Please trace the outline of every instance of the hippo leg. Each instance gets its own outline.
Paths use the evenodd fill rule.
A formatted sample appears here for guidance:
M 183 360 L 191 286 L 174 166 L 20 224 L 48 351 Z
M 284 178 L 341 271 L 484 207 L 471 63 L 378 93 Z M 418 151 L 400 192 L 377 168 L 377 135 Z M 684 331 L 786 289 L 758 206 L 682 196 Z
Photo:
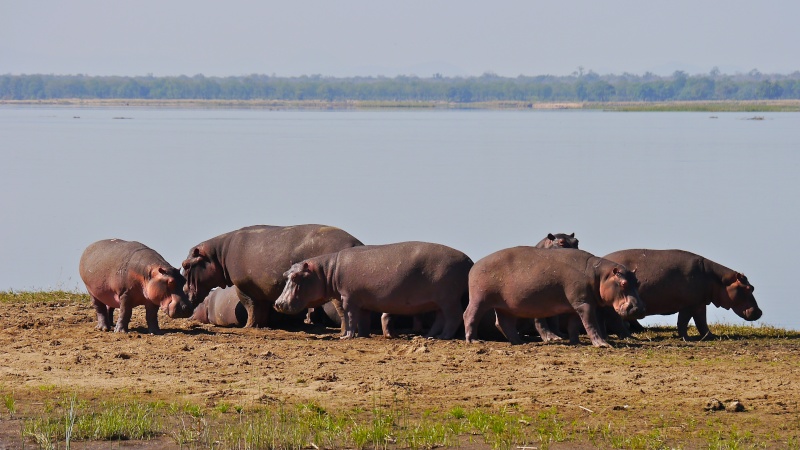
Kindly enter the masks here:
M 395 339 L 399 337 L 394 329 L 392 317 L 390 314 L 384 313 L 381 316 L 381 320 L 382 330 L 384 337 L 388 339 Z
M 715 336 L 709 331 L 706 320 L 706 305 L 701 305 L 697 307 L 689 307 L 679 310 L 677 326 L 679 337 L 685 340 L 689 340 L 688 331 L 688 324 L 691 319 L 694 318 L 694 322 L 700 335 L 700 340 L 707 339 L 713 339 Z
M 459 300 L 451 303 L 446 303 L 441 306 L 441 314 L 443 318 L 444 327 L 443 331 L 436 336 L 439 339 L 448 340 L 454 338 L 462 324 L 462 312 Z
M 248 316 L 247 321 L 244 326 L 246 328 L 257 328 L 262 326 L 266 327 L 269 316 L 269 308 L 267 308 L 262 304 L 256 302 L 236 287 L 234 287 L 241 303 L 246 309 Z
M 598 323 L 596 309 L 594 306 L 587 303 L 581 303 L 575 308 L 593 345 L 596 347 L 610 347 L 610 345 L 602 336 Z
M 547 319 L 536 318 L 532 321 L 534 321 L 534 325 L 542 340 L 544 343 L 563 339 L 559 336 L 550 329 Z
M 112 329 L 113 325 L 112 319 L 113 309 L 108 307 L 104 304 L 94 297 L 92 297 L 92 304 L 96 312 L 98 323 L 96 327 L 97 330 L 108 331 Z
M 496 317 L 496 326 L 504 335 L 512 345 L 518 345 L 523 343 L 523 341 L 519 335 L 517 328 L 517 317 L 503 311 L 495 309 Z
M 372 323 L 372 316 L 371 312 L 361 309 L 360 308 L 359 315 L 356 322 L 357 324 L 357 336 L 360 337 L 366 338 L 370 337 L 371 333 Z
M 716 338 L 716 335 L 713 334 L 708 327 L 707 321 L 706 310 L 706 305 L 700 305 L 693 310 L 692 316 L 696 327 L 700 335 L 700 340 L 712 340 Z
M 477 329 L 481 319 L 491 308 L 485 305 L 485 303 L 480 301 L 470 301 L 463 315 L 463 318 L 465 330 L 465 340 L 470 343 L 478 341 Z
M 579 337 L 583 327 L 582 326 L 581 318 L 576 314 L 570 314 L 567 320 L 568 333 L 569 337 L 569 343 L 573 345 L 580 343 Z
M 442 333 L 444 329 L 445 321 L 445 317 L 441 310 L 437 310 L 435 314 L 435 318 L 433 323 L 427 334 L 424 336 L 427 338 L 433 338 Z
M 146 321 L 148 328 L 148 333 L 156 335 L 162 334 L 158 322 L 158 305 L 146 304 L 145 307 L 146 315 Z
M 339 339 L 351 339 L 355 337 L 361 321 L 361 308 L 350 303 L 347 298 L 343 296 L 341 300 L 342 302 L 342 309 L 344 314 L 342 323 L 343 331 Z
M 120 313 L 114 331 L 119 332 L 127 333 L 129 324 L 132 314 L 132 302 L 127 292 L 119 297 L 120 309 L 119 307 Z

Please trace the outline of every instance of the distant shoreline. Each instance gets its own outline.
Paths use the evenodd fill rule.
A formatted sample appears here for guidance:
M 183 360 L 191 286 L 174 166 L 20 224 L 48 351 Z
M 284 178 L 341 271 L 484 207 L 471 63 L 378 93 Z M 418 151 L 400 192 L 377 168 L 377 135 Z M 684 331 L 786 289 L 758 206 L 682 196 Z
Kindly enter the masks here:
M 379 110 L 383 109 L 504 110 L 584 110 L 629 111 L 743 112 L 800 112 L 800 100 L 706 101 L 629 102 L 528 102 L 506 101 L 465 103 L 453 102 L 411 101 L 363 101 L 357 100 L 337 101 L 253 100 L 210 100 L 130 99 L 50 99 L 46 100 L 0 100 L 0 106 L 56 106 L 79 107 L 128 107 L 210 109 L 256 109 L 279 110 Z

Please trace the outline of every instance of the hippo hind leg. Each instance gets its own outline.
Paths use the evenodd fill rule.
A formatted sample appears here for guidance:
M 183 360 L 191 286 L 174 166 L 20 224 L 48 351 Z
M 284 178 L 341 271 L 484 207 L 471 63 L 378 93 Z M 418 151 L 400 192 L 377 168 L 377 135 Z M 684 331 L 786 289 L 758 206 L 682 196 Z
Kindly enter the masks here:
M 435 336 L 436 338 L 446 340 L 453 339 L 456 335 L 461 327 L 463 318 L 462 313 L 460 297 L 455 299 L 455 301 L 448 302 L 442 305 L 440 313 L 442 318 L 443 330 Z
M 497 309 L 495 310 L 496 316 L 496 327 L 499 329 L 512 345 L 518 345 L 524 343 L 521 338 L 517 329 L 517 317 L 507 312 Z
M 102 331 L 110 331 L 113 327 L 113 320 L 112 322 L 114 308 L 110 308 L 96 298 L 92 296 L 92 304 L 96 312 L 97 320 L 98 322 L 95 328 Z
M 552 330 L 550 326 L 547 318 L 535 318 L 533 321 L 536 330 L 544 343 L 560 340 L 563 338 L 557 334 Z

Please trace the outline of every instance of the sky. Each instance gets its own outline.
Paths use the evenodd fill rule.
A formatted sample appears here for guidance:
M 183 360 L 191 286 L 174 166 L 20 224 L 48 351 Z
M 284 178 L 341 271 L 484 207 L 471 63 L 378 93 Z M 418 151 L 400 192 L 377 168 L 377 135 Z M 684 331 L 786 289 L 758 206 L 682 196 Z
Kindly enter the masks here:
M 74 74 L 135 76 L 139 75 L 170 76 L 178 75 L 233 76 L 260 74 L 284 76 L 319 75 L 336 77 L 417 75 L 476 76 L 489 72 L 502 76 L 568 75 L 581 68 L 601 74 L 622 73 L 668 75 L 679 69 L 691 74 L 707 73 L 716 67 L 726 74 L 752 71 L 786 74 L 800 70 L 797 45 L 800 40 L 800 2 L 789 0 L 758 2 L 750 0 L 687 0 L 659 1 L 622 0 L 551 2 L 527 0 L 474 1 L 410 0 L 399 2 L 372 0 L 225 1 L 181 0 L 143 0 L 120 2 L 103 0 L 39 1 L 0 0 L 0 74 Z

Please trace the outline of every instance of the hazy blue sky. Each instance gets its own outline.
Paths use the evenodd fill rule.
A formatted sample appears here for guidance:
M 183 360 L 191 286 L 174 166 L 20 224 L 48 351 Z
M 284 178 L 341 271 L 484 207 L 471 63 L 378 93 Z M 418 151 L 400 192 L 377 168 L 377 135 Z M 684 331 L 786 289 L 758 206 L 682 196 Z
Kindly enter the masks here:
M 473 1 L 408 0 L 404 1 L 354 0 L 245 1 L 145 0 L 121 2 L 104 0 L 40 1 L 0 0 L 0 74 L 40 73 L 106 75 L 191 75 L 224 76 L 256 73 L 289 76 L 312 74 L 335 76 L 411 74 L 426 77 L 438 72 L 448 76 L 493 73 L 504 76 L 552 74 L 568 75 L 580 66 L 602 74 L 623 72 L 668 74 L 681 69 L 693 74 L 707 72 L 716 66 L 725 73 L 747 72 L 755 68 L 764 73 L 789 73 L 800 69 L 798 55 L 800 4 L 797 0 L 766 1 L 738 0 L 683 0 L 661 1 L 622 0 L 549 2 L 527 0 Z

